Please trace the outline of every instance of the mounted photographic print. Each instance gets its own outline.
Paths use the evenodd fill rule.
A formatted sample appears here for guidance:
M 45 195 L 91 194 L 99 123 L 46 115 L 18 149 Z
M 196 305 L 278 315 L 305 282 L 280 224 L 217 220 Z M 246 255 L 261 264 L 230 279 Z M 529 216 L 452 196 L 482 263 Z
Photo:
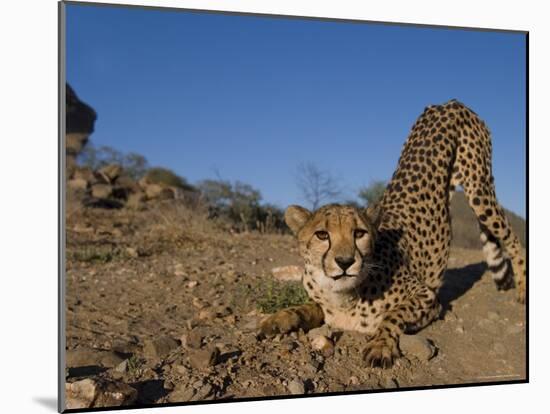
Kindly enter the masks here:
M 527 122 L 527 32 L 149 7 L 60 2 L 61 233 L 59 411 L 175 405 L 432 388 L 527 382 Z

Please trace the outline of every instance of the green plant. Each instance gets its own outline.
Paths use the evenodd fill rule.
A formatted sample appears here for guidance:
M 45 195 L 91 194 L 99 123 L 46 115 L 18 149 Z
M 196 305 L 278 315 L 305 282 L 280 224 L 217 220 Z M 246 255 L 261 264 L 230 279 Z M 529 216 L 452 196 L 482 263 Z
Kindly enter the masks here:
M 132 355 L 127 361 L 127 369 L 130 374 L 133 374 L 138 372 L 141 368 L 144 362 L 135 355 Z
M 149 169 L 145 175 L 145 177 L 149 182 L 158 184 L 162 184 L 166 185 L 180 188 L 186 190 L 195 191 L 194 187 L 189 184 L 184 178 L 179 176 L 172 171 L 168 169 L 159 167 L 155 167 Z
M 261 288 L 259 297 L 256 303 L 258 309 L 263 313 L 272 313 L 290 306 L 300 305 L 310 301 L 307 293 L 300 283 L 296 282 L 280 282 L 269 278 L 265 285 Z
M 78 156 L 79 162 L 82 165 L 90 168 L 93 170 L 97 170 L 109 164 L 116 164 L 121 166 L 126 174 L 135 180 L 141 179 L 148 169 L 148 163 L 145 157 L 139 154 L 132 152 L 126 154 L 116 149 L 109 146 L 104 146 L 96 147 L 91 143 L 89 143 Z
M 375 204 L 382 199 L 382 197 L 386 188 L 386 183 L 383 181 L 372 181 L 368 187 L 364 187 L 359 190 L 359 197 L 367 206 L 371 206 Z

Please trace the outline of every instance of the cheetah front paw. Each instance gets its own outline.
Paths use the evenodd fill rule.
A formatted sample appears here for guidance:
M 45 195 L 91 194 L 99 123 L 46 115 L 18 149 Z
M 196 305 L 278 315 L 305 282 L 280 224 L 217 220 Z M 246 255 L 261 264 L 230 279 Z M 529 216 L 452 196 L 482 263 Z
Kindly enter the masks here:
M 301 326 L 301 319 L 299 315 L 294 312 L 287 310 L 282 310 L 268 317 L 260 323 L 260 334 L 265 337 L 271 337 L 277 334 L 286 334 L 298 330 Z
M 363 352 L 363 357 L 368 367 L 373 367 L 390 368 L 393 364 L 394 360 L 400 356 L 400 352 L 396 340 L 390 337 L 375 337 L 368 342 Z

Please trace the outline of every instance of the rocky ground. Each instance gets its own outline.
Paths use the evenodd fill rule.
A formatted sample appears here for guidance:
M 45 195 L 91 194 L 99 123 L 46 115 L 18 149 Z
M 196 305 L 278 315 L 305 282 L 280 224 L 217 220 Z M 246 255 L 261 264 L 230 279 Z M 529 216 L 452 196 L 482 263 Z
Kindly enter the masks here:
M 303 292 L 295 282 L 275 280 L 271 272 L 273 267 L 300 264 L 295 241 L 288 235 L 250 233 L 236 234 L 219 229 L 214 223 L 172 201 L 152 204 L 143 210 L 86 208 L 70 203 L 67 208 L 66 323 L 66 387 L 68 408 L 174 402 L 389 388 L 403 388 L 416 386 L 520 380 L 526 377 L 526 353 L 525 308 L 515 302 L 515 291 L 497 292 L 478 250 L 453 249 L 441 296 L 446 309 L 443 317 L 416 335 L 404 339 L 400 345 L 404 355 L 392 369 L 366 368 L 360 358 L 364 339 L 359 334 L 322 330 L 260 340 L 256 335 L 258 320 L 281 306 L 303 300 Z M 318 352 L 312 345 L 322 335 L 331 341 Z

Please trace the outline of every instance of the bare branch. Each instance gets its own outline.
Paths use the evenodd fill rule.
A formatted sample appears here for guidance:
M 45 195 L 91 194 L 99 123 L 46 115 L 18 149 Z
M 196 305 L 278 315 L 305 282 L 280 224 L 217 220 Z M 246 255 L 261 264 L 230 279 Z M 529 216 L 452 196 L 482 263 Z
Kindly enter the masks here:
M 321 206 L 322 203 L 333 200 L 341 195 L 341 191 L 337 182 L 328 171 L 324 171 L 320 169 L 313 163 L 309 162 L 310 163 L 302 163 L 298 165 L 296 179 L 297 185 L 303 197 L 310 205 L 314 210 Z

